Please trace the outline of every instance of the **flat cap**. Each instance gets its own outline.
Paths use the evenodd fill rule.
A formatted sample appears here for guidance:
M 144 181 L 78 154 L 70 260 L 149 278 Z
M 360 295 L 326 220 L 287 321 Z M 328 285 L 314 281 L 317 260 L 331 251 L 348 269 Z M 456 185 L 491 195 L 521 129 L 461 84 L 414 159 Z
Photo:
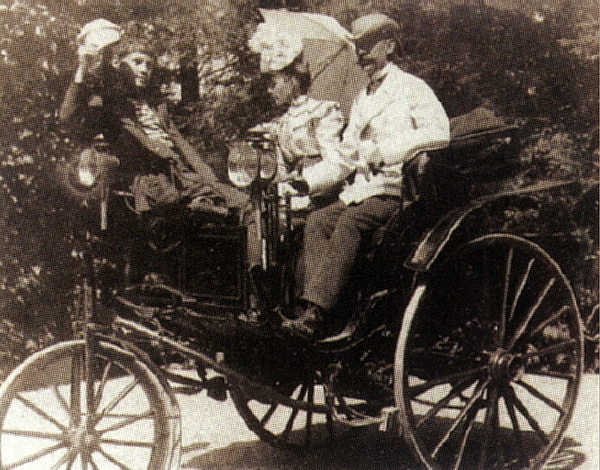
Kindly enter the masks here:
M 376 38 L 381 39 L 394 38 L 400 30 L 398 23 L 386 15 L 378 12 L 374 12 L 360 17 L 351 23 L 351 31 L 354 41 L 369 38 Z

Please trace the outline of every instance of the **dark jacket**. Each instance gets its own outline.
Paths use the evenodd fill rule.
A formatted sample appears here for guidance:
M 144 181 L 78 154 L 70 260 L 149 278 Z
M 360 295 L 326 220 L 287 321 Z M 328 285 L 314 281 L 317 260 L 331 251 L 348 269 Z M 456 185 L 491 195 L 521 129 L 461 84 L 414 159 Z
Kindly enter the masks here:
M 108 94 L 102 96 L 80 84 L 71 83 L 59 111 L 59 119 L 71 127 L 71 131 L 86 143 L 90 143 L 98 134 L 102 134 L 109 145 L 110 151 L 120 159 L 119 178 L 132 186 L 133 191 L 144 191 L 145 184 L 150 183 L 155 187 L 155 192 L 169 191 L 171 200 L 173 192 L 178 192 L 189 199 L 197 193 L 208 194 L 207 186 L 212 187 L 215 202 L 224 204 L 229 207 L 243 208 L 247 201 L 247 196 L 230 185 L 219 181 L 212 169 L 202 158 L 193 146 L 188 143 L 178 130 L 168 114 L 167 103 L 149 96 L 148 103 L 155 111 L 161 123 L 161 127 L 167 132 L 174 146 L 170 147 L 148 136 L 137 119 L 134 105 L 130 99 Z M 169 182 L 173 182 L 173 187 L 167 187 Z

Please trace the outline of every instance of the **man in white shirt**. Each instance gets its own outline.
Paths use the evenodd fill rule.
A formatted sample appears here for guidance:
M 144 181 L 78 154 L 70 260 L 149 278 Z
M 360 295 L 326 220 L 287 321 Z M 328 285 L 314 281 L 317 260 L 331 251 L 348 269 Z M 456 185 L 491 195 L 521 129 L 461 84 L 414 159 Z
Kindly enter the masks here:
M 333 177 L 327 183 L 333 185 L 345 178 L 346 182 L 337 202 L 310 214 L 307 220 L 304 238 L 306 274 L 302 298 L 307 307 L 297 319 L 284 321 L 282 327 L 295 335 L 310 338 L 322 335 L 327 314 L 335 306 L 341 291 L 348 280 L 363 238 L 385 223 L 402 205 L 403 166 L 416 157 L 421 159 L 424 151 L 447 147 L 449 140 L 449 120 L 442 106 L 431 89 L 423 80 L 403 71 L 389 60 L 396 47 L 395 38 L 400 30 L 397 23 L 381 13 L 372 13 L 359 18 L 352 23 L 352 30 L 361 66 L 370 78 L 370 84 L 355 97 L 339 151 L 344 159 L 343 171 L 332 172 Z M 307 188 L 312 186 L 311 175 L 305 174 Z M 322 174 L 319 184 L 323 185 Z

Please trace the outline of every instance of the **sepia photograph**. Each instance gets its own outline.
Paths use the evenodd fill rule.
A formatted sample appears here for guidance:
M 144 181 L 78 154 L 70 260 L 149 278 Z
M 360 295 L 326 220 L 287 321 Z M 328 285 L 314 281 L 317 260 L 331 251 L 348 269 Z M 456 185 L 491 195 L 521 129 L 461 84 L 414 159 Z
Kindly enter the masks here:
M 0 470 L 597 470 L 600 466 L 600 149 L 600 4 L 589 0 L 0 0 Z

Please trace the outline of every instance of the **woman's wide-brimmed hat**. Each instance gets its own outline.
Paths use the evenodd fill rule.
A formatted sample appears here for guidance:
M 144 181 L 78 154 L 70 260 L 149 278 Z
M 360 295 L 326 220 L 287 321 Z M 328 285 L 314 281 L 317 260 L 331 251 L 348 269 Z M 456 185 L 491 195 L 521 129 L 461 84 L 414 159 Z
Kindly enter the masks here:
M 323 14 L 277 10 L 259 9 L 265 22 L 259 24 L 256 32 L 249 41 L 249 46 L 252 51 L 260 54 L 260 70 L 264 73 L 280 70 L 292 64 L 300 71 L 308 72 L 311 82 L 308 95 L 316 99 L 335 101 L 339 103 L 343 112 L 347 116 L 353 100 L 357 93 L 368 81 L 365 73 L 358 64 L 351 33 L 341 26 L 335 18 Z
M 303 49 L 302 37 L 292 32 L 283 30 L 276 25 L 269 23 L 260 23 L 256 31 L 249 41 L 248 45 L 252 52 L 260 54 L 260 72 L 267 73 L 281 70 L 290 65 L 301 53 Z

